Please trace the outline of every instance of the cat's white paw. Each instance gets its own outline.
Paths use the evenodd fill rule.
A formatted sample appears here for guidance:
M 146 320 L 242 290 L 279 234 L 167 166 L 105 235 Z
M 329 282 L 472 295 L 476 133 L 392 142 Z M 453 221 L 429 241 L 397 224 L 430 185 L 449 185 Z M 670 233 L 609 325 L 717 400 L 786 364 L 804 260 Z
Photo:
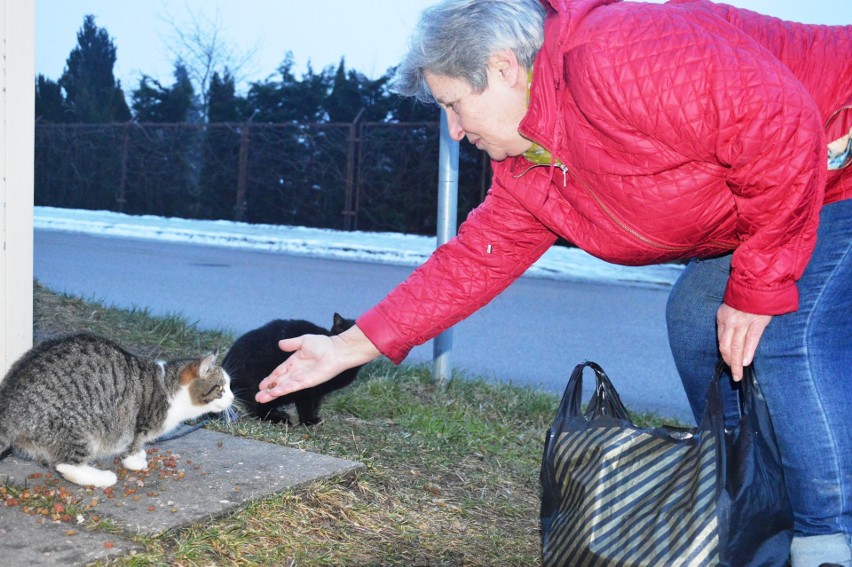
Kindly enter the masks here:
M 67 481 L 84 486 L 92 485 L 98 487 L 108 487 L 114 485 L 117 481 L 117 475 L 111 471 L 98 469 L 88 465 L 76 465 L 61 463 L 54 467 Z
M 130 470 L 138 471 L 146 469 L 148 464 L 145 450 L 141 449 L 136 453 L 129 455 L 122 460 L 122 465 L 126 468 Z

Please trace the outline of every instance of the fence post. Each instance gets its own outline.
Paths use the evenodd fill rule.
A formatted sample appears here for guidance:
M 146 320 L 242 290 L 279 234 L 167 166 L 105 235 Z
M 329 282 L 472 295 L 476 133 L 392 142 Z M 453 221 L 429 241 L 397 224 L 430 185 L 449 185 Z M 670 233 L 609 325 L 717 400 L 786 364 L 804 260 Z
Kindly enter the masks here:
M 235 220 L 242 223 L 245 220 L 246 206 L 246 198 L 248 167 L 249 129 L 250 128 L 248 120 L 242 124 L 241 131 L 238 164 L 238 168 L 237 191 L 235 207 Z
M 362 170 L 364 162 L 363 158 L 366 138 L 365 130 L 368 124 L 364 122 L 360 122 L 358 126 L 358 138 L 356 158 L 355 177 L 353 202 L 351 206 L 353 213 L 351 216 L 352 220 L 352 231 L 358 231 L 358 226 L 360 207 L 360 197 L 363 185 L 363 179 Z
M 126 202 L 127 165 L 129 140 L 129 131 L 130 123 L 129 121 L 125 123 L 123 131 L 121 162 L 121 174 L 118 194 L 116 199 L 117 203 L 118 213 L 124 213 L 123 209 Z
M 459 158 L 459 142 L 450 138 L 446 113 L 441 112 L 439 152 L 438 206 L 437 243 L 438 247 L 445 243 L 455 236 L 457 223 L 458 178 Z M 453 339 L 452 334 L 452 329 L 448 329 L 433 340 L 433 377 L 440 385 L 452 376 L 451 356 Z
M 346 182 L 344 200 L 344 207 L 342 212 L 343 218 L 343 229 L 347 231 L 355 230 L 357 211 L 354 206 L 355 181 L 356 165 L 356 145 L 362 141 L 357 135 L 357 124 L 361 118 L 365 109 L 361 108 L 352 122 L 349 127 L 348 148 L 346 174 Z

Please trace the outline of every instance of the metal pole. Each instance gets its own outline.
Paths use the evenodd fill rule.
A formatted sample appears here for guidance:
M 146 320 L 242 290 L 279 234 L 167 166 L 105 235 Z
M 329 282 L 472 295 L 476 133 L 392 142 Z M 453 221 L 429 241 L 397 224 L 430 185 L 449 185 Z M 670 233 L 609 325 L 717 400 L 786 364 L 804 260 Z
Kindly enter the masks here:
M 441 111 L 439 157 L 437 239 L 437 246 L 444 244 L 456 235 L 457 217 L 459 150 L 459 142 L 450 138 L 446 114 Z M 443 383 L 451 377 L 452 373 L 451 356 L 452 348 L 452 329 L 448 329 L 433 340 L 433 377 L 439 383 Z

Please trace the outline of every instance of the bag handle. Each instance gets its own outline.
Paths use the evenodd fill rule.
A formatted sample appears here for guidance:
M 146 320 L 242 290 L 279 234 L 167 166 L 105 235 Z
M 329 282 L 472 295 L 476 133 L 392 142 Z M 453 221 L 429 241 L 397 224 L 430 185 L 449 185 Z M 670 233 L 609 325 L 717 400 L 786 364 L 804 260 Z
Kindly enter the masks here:
M 704 415 L 702 420 L 703 428 L 711 428 L 724 432 L 725 426 L 723 383 L 723 375 L 729 366 L 722 360 L 718 361 L 707 396 Z M 741 394 L 738 396 L 740 419 L 754 411 L 756 396 L 762 399 L 762 395 L 756 377 L 753 365 L 743 367 L 743 377 L 740 383 Z
M 604 370 L 596 362 L 586 361 L 575 367 L 571 375 L 561 403 L 557 419 L 568 419 L 583 416 L 587 421 L 597 417 L 606 416 L 621 420 L 630 420 L 629 415 L 618 394 Z M 583 373 L 586 367 L 590 368 L 595 372 L 596 384 L 595 390 L 584 415 L 581 411 L 582 387 Z

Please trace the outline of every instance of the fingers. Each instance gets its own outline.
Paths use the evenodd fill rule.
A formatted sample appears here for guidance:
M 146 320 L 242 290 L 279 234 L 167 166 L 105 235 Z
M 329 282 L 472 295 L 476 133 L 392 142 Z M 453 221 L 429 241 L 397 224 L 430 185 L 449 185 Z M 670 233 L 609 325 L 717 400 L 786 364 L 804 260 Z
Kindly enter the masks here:
M 728 327 L 724 328 L 720 326 L 719 347 L 723 359 L 730 368 L 734 381 L 740 381 L 742 377 L 743 373 L 744 334 L 744 330 Z
M 743 368 L 753 362 L 755 354 L 764 330 L 771 320 L 771 316 L 752 314 L 740 311 L 723 304 L 717 312 L 717 328 L 719 344 L 719 349 L 723 359 L 730 367 L 732 376 L 735 381 L 741 381 L 743 374 Z
M 288 363 L 293 357 L 278 367 L 266 378 L 259 385 L 259 391 L 255 396 L 256 402 L 265 403 L 274 399 L 305 388 L 312 385 L 308 383 L 308 372 L 304 369 L 300 369 Z
M 280 365 L 273 370 L 272 373 L 261 381 L 258 387 L 259 391 L 255 396 L 256 401 L 260 403 L 264 403 L 297 390 L 298 387 L 292 388 L 292 379 L 289 383 L 282 378 L 293 368 L 295 354 Z M 281 350 L 285 352 L 298 352 L 302 344 L 302 337 L 280 340 L 277 344 Z
M 275 398 L 325 382 L 347 369 L 362 365 L 379 356 L 379 351 L 360 330 L 356 325 L 336 336 L 318 335 L 308 335 L 280 341 L 278 345 L 282 351 L 294 353 L 262 380 L 255 398 L 260 403 L 265 403 Z
M 742 366 L 747 366 L 752 364 L 758 344 L 763 332 L 763 328 L 759 328 L 755 325 L 751 325 L 748 332 L 746 334 L 742 352 Z
M 303 388 L 293 379 L 277 382 L 270 376 L 261 383 L 259 390 L 255 396 L 255 400 L 260 403 L 265 403 Z
M 303 336 L 293 338 L 280 340 L 278 343 L 280 349 L 285 352 L 293 352 L 300 349 L 302 345 L 304 336 Z
M 265 403 L 274 399 L 305 388 L 313 386 L 333 376 L 329 367 L 330 361 L 333 357 L 330 337 L 322 335 L 302 335 L 304 336 L 279 341 L 278 346 L 283 351 L 293 353 L 288 358 L 260 382 L 255 398 L 260 403 Z
M 286 361 L 274 369 L 271 374 L 262 380 L 258 386 L 259 394 L 264 394 L 263 397 L 268 401 L 284 394 L 280 393 L 279 382 L 282 375 L 286 374 L 287 370 L 286 368 L 287 362 Z M 261 399 L 256 395 L 257 401 L 261 402 Z

